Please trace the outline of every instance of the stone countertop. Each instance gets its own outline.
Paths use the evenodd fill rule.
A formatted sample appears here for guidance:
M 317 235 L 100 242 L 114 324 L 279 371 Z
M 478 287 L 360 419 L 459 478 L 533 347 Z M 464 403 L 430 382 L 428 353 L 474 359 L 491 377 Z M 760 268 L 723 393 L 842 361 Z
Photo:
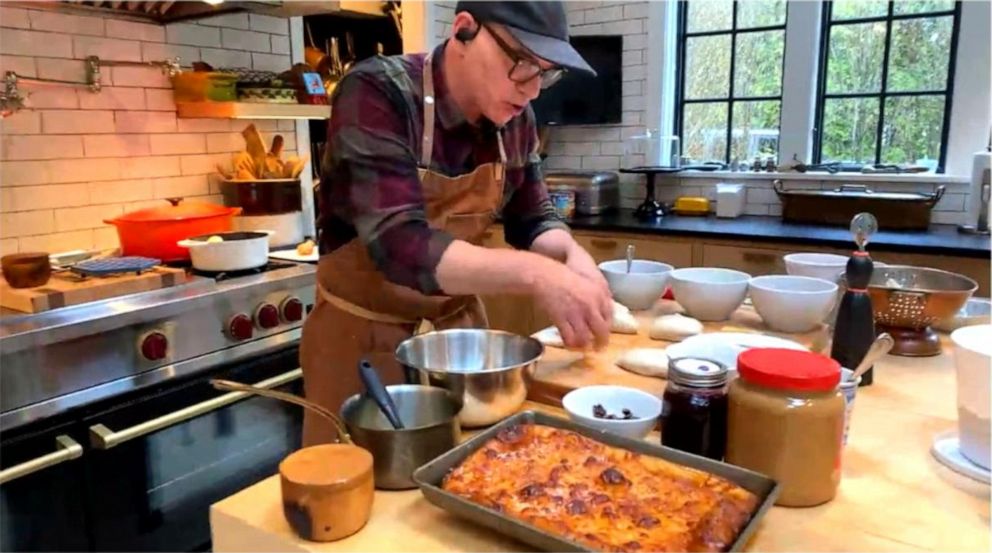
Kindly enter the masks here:
M 621 209 L 597 216 L 579 216 L 566 221 L 572 229 L 653 234 L 675 236 L 695 236 L 728 239 L 745 239 L 756 242 L 792 243 L 845 248 L 853 248 L 853 241 L 847 228 L 805 224 L 784 223 L 779 217 L 759 216 L 743 216 L 732 219 L 721 219 L 711 215 L 705 217 L 672 215 L 656 220 L 643 220 L 636 218 L 632 209 Z M 989 259 L 991 249 L 989 236 L 960 234 L 955 225 L 931 225 L 928 231 L 880 231 L 873 236 L 868 248 L 882 251 L 957 256 Z

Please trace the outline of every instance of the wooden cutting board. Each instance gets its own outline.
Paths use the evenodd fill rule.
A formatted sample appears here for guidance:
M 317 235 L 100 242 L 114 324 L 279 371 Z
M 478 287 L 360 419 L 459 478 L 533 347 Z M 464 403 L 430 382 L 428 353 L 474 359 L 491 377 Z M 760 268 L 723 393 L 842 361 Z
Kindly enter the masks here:
M 658 316 L 678 311 L 677 303 L 669 300 L 661 300 L 653 310 L 633 313 L 640 323 L 638 334 L 611 334 L 609 346 L 604 351 L 585 353 L 547 346 L 544 355 L 536 368 L 528 389 L 528 400 L 559 406 L 561 398 L 570 391 L 583 386 L 608 384 L 633 387 L 661 396 L 668 380 L 639 375 L 622 369 L 614 363 L 629 348 L 665 348 L 674 342 L 649 339 L 648 332 L 652 321 Z M 744 305 L 737 310 L 727 322 L 704 323 L 704 333 L 717 332 L 736 332 L 755 333 L 779 337 L 795 341 L 813 351 L 824 352 L 829 344 L 829 328 L 825 324 L 813 331 L 802 334 L 790 334 L 771 331 L 764 325 L 760 317 L 750 305 Z
M 59 308 L 135 293 L 160 289 L 177 285 L 186 281 L 185 269 L 160 266 L 141 273 L 102 277 L 89 277 L 83 278 L 69 272 L 53 273 L 50 279 L 45 285 L 33 288 L 19 289 L 12 288 L 5 280 L 0 279 L 0 305 L 6 308 L 27 313 L 37 313 Z

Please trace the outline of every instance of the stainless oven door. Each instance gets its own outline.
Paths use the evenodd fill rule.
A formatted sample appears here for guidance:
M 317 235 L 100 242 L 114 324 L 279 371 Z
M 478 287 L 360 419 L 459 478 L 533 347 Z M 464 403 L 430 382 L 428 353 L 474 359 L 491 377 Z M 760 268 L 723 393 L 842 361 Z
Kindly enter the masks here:
M 225 393 L 212 389 L 210 378 L 222 378 L 302 394 L 301 372 L 298 367 L 298 348 L 294 347 L 222 368 L 183 383 L 170 385 L 90 416 L 84 422 L 91 443 L 85 461 L 89 521 L 95 551 L 189 551 L 209 548 L 209 505 L 276 472 L 279 461 L 300 446 L 302 415 L 299 407 L 271 399 L 237 393 Z

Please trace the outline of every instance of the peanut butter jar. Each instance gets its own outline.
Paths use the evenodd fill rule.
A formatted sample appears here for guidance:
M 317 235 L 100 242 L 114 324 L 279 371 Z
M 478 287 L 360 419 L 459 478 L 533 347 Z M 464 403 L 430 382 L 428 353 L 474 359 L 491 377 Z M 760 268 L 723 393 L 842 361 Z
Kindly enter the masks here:
M 728 395 L 728 433 L 726 462 L 767 475 L 779 483 L 781 489 L 776 505 L 795 507 L 813 506 L 827 502 L 834 497 L 840 480 L 845 401 L 838 385 L 841 375 L 840 365 L 831 358 L 810 352 L 773 348 L 747 350 L 739 356 L 737 362 L 739 378 L 732 382 Z

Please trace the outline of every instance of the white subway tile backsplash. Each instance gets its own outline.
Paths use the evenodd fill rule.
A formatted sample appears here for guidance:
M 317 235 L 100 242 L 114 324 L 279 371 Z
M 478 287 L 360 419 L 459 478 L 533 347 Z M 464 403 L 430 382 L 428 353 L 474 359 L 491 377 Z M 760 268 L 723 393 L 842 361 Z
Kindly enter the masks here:
M 277 120 L 278 126 L 278 130 L 287 131 L 295 131 L 297 122 L 293 120 Z
M 86 73 L 85 64 L 79 60 L 71 59 L 43 58 L 40 57 L 36 59 L 38 71 L 37 75 L 42 78 L 81 82 L 86 82 Z M 106 79 L 108 69 L 104 69 L 104 78 Z M 105 84 L 110 84 L 108 80 Z
M 963 211 L 965 208 L 965 202 L 967 198 L 967 194 L 957 194 L 945 193 L 934 207 L 934 211 Z
M 622 19 L 623 15 L 623 8 L 620 6 L 614 6 L 610 7 L 603 7 L 585 11 L 585 15 L 584 19 L 585 23 L 599 23 L 616 21 Z
M 603 156 L 594 155 L 590 156 L 582 156 L 581 168 L 585 170 L 615 170 L 619 168 L 621 159 L 619 156 Z
M 224 166 L 230 166 L 230 154 L 226 153 L 219 154 L 185 155 L 180 157 L 181 175 L 206 175 L 217 171 L 216 167 L 218 163 Z
M 768 216 L 781 217 L 782 213 L 782 204 L 769 204 Z
M 228 49 L 249 51 L 256 52 L 270 52 L 271 48 L 268 34 L 251 31 L 244 31 L 226 28 L 221 30 L 223 47 Z
M 646 80 L 646 65 L 634 65 L 636 66 L 624 67 L 622 73 L 622 81 Z
M 55 218 L 53 210 L 36 210 L 34 211 L 27 211 L 10 213 L 6 213 L 0 217 L 0 229 L 3 229 L 3 235 L 7 238 L 15 238 L 35 234 L 47 234 L 55 231 Z
M 152 181 L 148 179 L 131 180 L 88 183 L 88 190 L 91 204 L 107 204 L 124 203 L 154 199 Z
M 159 69 L 151 67 L 114 67 L 110 69 L 110 79 L 115 86 L 151 88 L 166 88 L 171 89 L 171 83 L 168 76 Z
M 229 132 L 225 133 L 213 133 L 206 135 L 206 151 L 209 153 L 232 152 L 237 152 L 245 149 L 245 145 L 244 140 L 241 134 L 236 132 Z
M 115 218 L 123 214 L 123 205 L 118 203 L 113 205 L 99 205 L 74 208 L 61 209 L 55 223 L 56 231 L 60 232 L 99 228 L 105 226 L 104 220 Z
M 6 28 L 13 28 L 30 29 L 29 11 L 25 9 L 0 6 L 0 25 Z
M 47 57 L 64 58 L 72 58 L 73 52 L 72 37 L 65 34 L 4 28 L 0 36 L 0 54 L 5 54 L 28 56 L 35 56 L 43 52 Z
M 104 134 L 102 135 L 89 135 L 83 136 L 84 153 L 86 157 L 123 157 L 146 156 L 151 154 L 149 135 L 123 134 Z
M 199 19 L 195 22 L 199 25 L 234 28 L 239 29 L 249 29 L 250 27 L 248 14 L 244 13 L 235 13 L 231 14 L 220 15 L 208 18 Z
M 624 19 L 648 18 L 648 10 L 649 2 L 639 2 L 637 3 L 633 3 L 625 4 L 623 8 L 623 15 Z
M 176 105 L 172 90 L 166 89 L 145 89 L 144 91 L 146 108 L 149 110 L 160 111 L 176 111 Z
M 584 24 L 575 26 L 570 28 L 570 34 L 575 36 L 596 35 L 604 33 L 604 24 L 600 23 L 596 23 L 592 24 Z
M 747 203 L 745 206 L 744 213 L 747 215 L 769 215 L 769 204 L 757 204 Z
M 40 161 L 8 161 L 0 164 L 0 183 L 2 183 L 1 191 L 6 187 L 38 184 L 50 182 L 50 167 L 46 162 Z
M 635 19 L 631 20 L 626 20 L 603 23 L 603 32 L 606 34 L 638 34 L 644 32 L 645 28 L 644 27 L 645 20 L 639 19 Z
M 257 14 L 249 14 L 250 30 L 283 35 L 289 35 L 289 23 L 287 19 Z
M 635 96 L 639 96 L 643 95 L 643 85 L 644 81 L 626 81 L 622 83 L 622 97 Z
M 177 119 L 175 112 L 137 111 L 119 112 L 115 112 L 115 131 L 121 133 L 166 133 L 175 132 L 177 128 Z
M 121 172 L 121 178 L 126 179 L 161 177 L 177 176 L 181 174 L 180 163 L 180 157 L 172 155 L 165 155 L 163 156 L 137 157 L 124 159 L 120 160 Z
M 567 8 L 566 17 L 568 24 L 572 27 L 585 23 L 585 10 L 578 10 Z
M 15 253 L 19 253 L 19 241 L 15 238 L 2 238 L 0 241 L 0 256 L 4 256 Z
M 97 159 L 77 159 L 55 160 L 46 162 L 49 174 L 47 182 L 58 183 L 74 183 L 92 181 L 101 181 L 114 180 L 120 178 L 121 172 L 121 160 L 110 158 L 99 158 Z
M 8 71 L 12 71 L 22 76 L 33 77 L 37 76 L 37 72 L 35 62 L 35 58 L 24 56 L 5 55 L 0 57 L 0 72 L 6 73 Z
M 159 25 L 150 24 L 114 19 L 106 19 L 106 32 L 107 36 L 123 39 L 137 40 L 151 42 L 164 42 L 166 35 L 165 28 Z
M 79 105 L 75 90 L 71 88 L 42 86 L 27 83 L 22 88 L 26 96 L 25 105 L 32 109 L 77 109 Z
M 291 65 L 290 57 L 286 55 L 280 55 L 256 53 L 252 53 L 252 68 L 258 70 L 280 72 L 287 70 Z
M 150 136 L 150 142 L 152 154 L 157 155 L 196 154 L 206 152 L 206 140 L 203 134 L 192 133 L 188 134 L 154 134 Z
M 93 248 L 100 250 L 111 250 L 119 247 L 119 237 L 116 228 L 106 226 L 98 228 L 92 230 L 93 236 Z
M 624 155 L 624 144 L 621 142 L 604 142 L 600 144 L 600 153 L 604 155 Z
M 110 133 L 114 132 L 114 112 L 110 111 L 82 110 L 54 110 L 42 112 L 42 131 L 47 134 L 77 134 Z
M 639 111 L 645 109 L 645 97 L 642 95 L 638 96 L 632 96 L 624 97 L 622 101 L 624 111 Z
M 193 176 L 189 177 L 180 177 L 165 179 L 156 179 L 152 181 L 153 187 L 153 194 L 155 198 L 185 197 L 200 196 L 209 194 L 209 186 L 207 180 L 201 176 Z
M 34 110 L 22 110 L 0 120 L 0 135 L 24 135 L 37 134 L 41 132 L 41 117 L 39 112 Z
M 598 155 L 600 152 L 600 144 L 597 142 L 570 142 L 565 144 L 565 154 L 568 155 L 584 156 L 589 155 Z
M 938 224 L 959 225 L 966 224 L 968 218 L 966 212 L 955 212 L 935 211 L 932 212 L 931 221 L 934 224 Z M 973 220 L 970 224 L 974 224 Z
M 625 35 L 623 38 L 623 50 L 647 50 L 647 41 L 648 33 L 643 33 L 641 34 L 637 34 Z M 646 60 L 646 52 L 644 55 Z
M 189 23 L 174 23 L 166 26 L 166 39 L 168 43 L 173 44 L 212 47 L 221 47 L 221 32 L 219 28 L 201 26 Z
M 746 199 L 747 203 L 760 204 L 769 204 L 780 203 L 777 195 L 773 190 L 769 189 L 748 187 L 746 191 Z
M 25 237 L 19 239 L 19 243 L 20 251 L 45 251 L 50 252 L 69 251 L 79 249 L 91 249 L 93 242 L 93 230 L 80 230 L 76 231 Z
M 72 36 L 74 58 L 81 59 L 90 56 L 97 56 L 103 59 L 119 61 L 142 61 L 140 43 L 133 41 L 110 38 L 79 36 Z
M 12 211 L 39 210 L 82 206 L 87 205 L 89 200 L 87 186 L 83 184 L 54 185 L 16 187 L 13 191 Z
M 83 109 L 136 110 L 145 109 L 145 95 L 143 90 L 138 88 L 112 87 L 103 87 L 100 92 L 96 93 L 83 89 L 76 91 L 79 102 L 79 107 Z
M 182 118 L 177 119 L 178 127 L 178 132 L 201 132 L 205 133 L 216 132 L 227 132 L 231 127 L 232 121 L 225 119 L 214 119 L 210 118 L 198 119 L 191 119 Z
M 248 52 L 232 50 L 202 48 L 201 53 L 202 61 L 206 62 L 217 68 L 228 68 L 251 67 L 251 54 Z
M 639 65 L 647 61 L 643 59 L 642 54 L 646 52 L 645 50 L 626 50 L 622 52 L 622 66 L 627 67 L 633 65 Z
M 179 56 L 182 65 L 189 65 L 195 61 L 200 61 L 200 49 L 194 46 L 178 45 L 163 43 L 142 42 L 140 45 L 140 60 L 145 62 L 169 60 Z
M 271 35 L 270 38 L 272 53 L 279 54 L 291 54 L 289 37 L 283 36 Z
M 553 156 L 546 159 L 544 163 L 544 168 L 547 170 L 572 170 L 580 168 L 582 158 L 578 156 Z
M 2 151 L 4 160 L 42 160 L 83 157 L 83 144 L 82 137 L 77 135 L 64 136 L 60 135 L 3 135 L 2 140 Z
M 32 28 L 36 30 L 81 35 L 104 36 L 105 32 L 104 18 L 81 16 L 45 10 L 30 10 L 29 15 Z M 6 22 L 1 23 L 6 27 Z

